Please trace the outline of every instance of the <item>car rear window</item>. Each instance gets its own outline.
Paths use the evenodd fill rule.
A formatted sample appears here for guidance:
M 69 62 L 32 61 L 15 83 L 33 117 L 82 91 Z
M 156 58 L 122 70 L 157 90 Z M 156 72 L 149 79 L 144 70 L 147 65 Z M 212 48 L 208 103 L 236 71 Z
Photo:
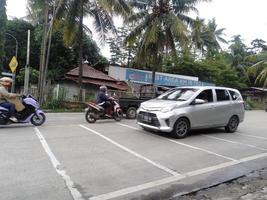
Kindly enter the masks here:
M 240 99 L 240 94 L 237 92 L 230 90 L 229 91 L 229 92 L 232 98 L 232 100 L 235 100 Z
M 229 94 L 227 90 L 220 89 L 216 89 L 217 101 L 229 101 L 230 99 L 230 98 Z

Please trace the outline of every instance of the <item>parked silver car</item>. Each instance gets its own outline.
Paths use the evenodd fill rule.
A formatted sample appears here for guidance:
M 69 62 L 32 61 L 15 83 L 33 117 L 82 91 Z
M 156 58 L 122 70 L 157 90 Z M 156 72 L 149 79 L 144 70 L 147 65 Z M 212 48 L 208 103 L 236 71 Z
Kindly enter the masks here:
M 239 123 L 243 121 L 245 111 L 244 106 L 244 102 L 240 93 L 238 90 L 224 87 L 206 86 L 202 87 L 195 86 L 197 87 L 181 87 L 170 90 L 159 96 L 158 98 L 143 102 L 138 110 L 137 123 L 146 130 L 155 130 L 165 132 L 169 132 L 176 138 L 182 138 L 186 137 L 190 129 L 196 129 L 218 127 L 225 127 L 226 132 L 234 132 L 237 130 Z

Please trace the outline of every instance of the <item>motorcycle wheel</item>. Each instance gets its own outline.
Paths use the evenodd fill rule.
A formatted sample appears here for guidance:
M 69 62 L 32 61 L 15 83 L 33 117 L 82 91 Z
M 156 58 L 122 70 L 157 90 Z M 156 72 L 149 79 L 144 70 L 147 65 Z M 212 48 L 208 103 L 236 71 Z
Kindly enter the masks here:
M 8 124 L 8 119 L 7 118 L 0 115 L 0 125 L 4 125 Z
M 85 118 L 88 123 L 95 123 L 96 120 L 95 113 L 93 110 L 89 109 L 88 110 L 85 115 Z
M 123 113 L 122 110 L 117 110 L 114 114 L 114 120 L 117 121 L 121 121 L 123 117 Z
M 38 114 L 40 115 L 34 114 L 31 119 L 31 123 L 35 126 L 40 126 L 45 122 L 46 118 L 46 116 L 42 113 Z

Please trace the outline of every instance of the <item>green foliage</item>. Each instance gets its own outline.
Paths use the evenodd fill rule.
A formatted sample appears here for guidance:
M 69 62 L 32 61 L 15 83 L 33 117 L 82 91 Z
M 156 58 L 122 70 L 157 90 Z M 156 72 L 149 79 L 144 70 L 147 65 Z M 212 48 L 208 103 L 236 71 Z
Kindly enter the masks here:
M 17 69 L 17 85 L 23 85 L 24 81 L 24 68 L 26 64 L 27 40 L 27 31 L 31 29 L 31 38 L 30 61 L 30 65 L 32 69 L 30 80 L 31 83 L 37 83 L 38 77 L 39 64 L 40 52 L 40 47 L 42 36 L 42 27 L 38 25 L 33 26 L 33 25 L 27 22 L 22 20 L 15 19 L 13 20 L 9 20 L 7 24 L 7 32 L 11 34 L 18 39 L 18 44 L 18 58 L 17 58 L 19 65 Z M 75 67 L 77 67 L 77 44 L 72 47 L 65 47 L 63 40 L 63 28 L 58 26 L 58 29 L 55 29 L 52 35 L 51 49 L 50 56 L 48 72 L 48 78 L 55 80 L 63 77 L 66 72 Z M 102 67 L 106 65 L 107 61 L 104 57 L 100 55 L 100 50 L 97 45 L 89 36 L 85 35 L 83 41 L 84 55 L 88 60 L 94 67 Z M 8 65 L 15 51 L 15 42 L 13 38 L 7 36 L 5 49 L 6 55 L 5 70 L 9 71 Z
M 124 42 L 125 37 L 126 37 L 133 28 L 132 26 L 122 26 L 124 27 L 119 27 L 117 32 L 116 36 L 110 37 L 108 38 L 107 43 L 109 44 L 111 55 L 110 63 L 115 64 L 119 64 L 122 66 L 128 66 L 128 68 L 130 64 L 133 60 L 137 53 L 137 43 L 125 45 Z
M 39 71 L 33 68 L 30 68 L 30 83 L 33 84 L 37 84 L 38 81 Z M 25 68 L 21 68 L 17 76 L 16 77 L 16 84 L 19 85 L 23 85 L 24 83 L 25 72 Z
M 246 102 L 249 106 L 251 108 L 249 109 L 258 110 L 264 110 L 265 108 L 265 103 L 264 102 L 260 102 L 247 99 Z
M 6 10 L 6 0 L 1 0 L 0 3 L 0 73 L 3 69 L 3 67 L 5 59 L 5 53 L 4 49 L 5 43 L 5 36 L 7 19 Z
M 169 59 L 164 67 L 164 72 L 181 74 L 195 76 L 199 77 L 200 81 L 210 82 L 215 84 L 219 86 L 231 87 L 240 89 L 246 87 L 245 81 L 246 79 L 238 77 L 238 73 L 225 61 L 223 54 L 217 54 L 215 58 L 213 59 L 194 60 L 192 57 L 188 56 L 180 57 L 174 65 Z
M 53 94 L 51 93 L 49 94 L 51 94 L 48 98 L 46 103 L 44 107 L 46 109 L 61 109 L 65 108 L 64 104 L 65 98 L 66 100 L 67 90 L 64 88 L 59 88 L 59 91 L 58 98 L 55 98 Z
M 27 40 L 28 30 L 32 31 L 31 32 L 31 39 L 30 37 L 31 42 L 30 61 L 30 65 L 33 66 L 38 66 L 39 64 L 38 65 L 39 52 L 37 44 L 38 44 L 35 38 L 35 28 L 29 23 L 25 21 L 17 19 L 13 19 L 15 20 L 8 20 L 7 25 L 7 33 L 11 34 L 12 35 L 17 39 L 18 43 L 18 57 L 17 55 L 18 65 L 19 63 L 17 70 L 18 73 L 21 69 L 25 67 L 26 63 L 27 51 Z M 15 56 L 15 52 L 16 44 L 15 40 L 11 37 L 7 35 L 6 38 L 6 42 L 5 49 L 6 55 L 5 70 L 9 71 L 10 70 L 8 65 L 13 56 Z

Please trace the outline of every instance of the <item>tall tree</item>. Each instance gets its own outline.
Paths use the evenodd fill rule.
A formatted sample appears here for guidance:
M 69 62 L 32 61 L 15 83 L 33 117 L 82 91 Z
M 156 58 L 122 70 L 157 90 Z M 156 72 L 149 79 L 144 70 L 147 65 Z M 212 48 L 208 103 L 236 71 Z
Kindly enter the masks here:
M 267 51 L 259 53 L 256 56 L 256 63 L 249 67 L 247 71 L 248 77 L 251 84 L 253 86 L 267 87 Z
M 212 58 L 221 50 L 221 46 L 220 43 L 222 43 L 227 44 L 228 42 L 223 38 L 225 29 L 224 28 L 218 29 L 217 30 L 218 24 L 217 26 L 216 22 L 214 18 L 213 19 L 209 21 L 206 28 L 206 32 L 208 37 L 206 41 L 207 51 L 207 57 Z
M 201 51 L 199 52 L 203 55 L 205 52 L 204 46 L 205 44 L 205 26 L 204 19 L 197 18 L 197 19 L 193 21 L 191 28 L 191 33 L 190 37 L 191 41 L 190 48 L 191 50 L 192 48 L 194 57 L 197 57 L 197 51 Z
M 31 44 L 32 51 L 30 51 L 30 60 L 33 65 L 37 66 L 36 63 L 38 63 L 39 56 L 38 47 L 34 36 L 34 32 L 35 28 L 28 22 L 22 20 L 16 19 L 12 20 L 8 20 L 7 23 L 6 31 L 17 39 L 18 43 L 18 48 L 17 57 L 18 63 L 17 72 L 21 69 L 19 68 L 25 67 L 26 63 L 27 45 L 27 30 L 31 30 L 31 38 L 32 46 Z M 7 35 L 6 39 L 5 48 L 6 59 L 5 66 L 7 66 L 11 59 L 15 54 L 16 44 L 14 40 L 14 38 L 10 37 Z
M 82 100 L 82 76 L 83 72 L 82 69 L 83 53 L 83 49 L 80 41 L 82 40 L 83 36 L 83 29 L 90 31 L 84 26 L 83 21 L 83 17 L 87 16 L 91 17 L 94 21 L 94 25 L 96 30 L 99 34 L 102 44 L 106 39 L 106 35 L 109 30 L 116 31 L 116 29 L 113 23 L 112 16 L 113 13 L 118 14 L 125 16 L 130 12 L 130 9 L 124 0 L 117 1 L 115 0 L 110 1 L 106 0 L 97 0 L 93 1 L 87 0 L 66 0 L 65 13 L 66 13 L 65 22 L 65 30 L 64 32 L 65 36 L 65 40 L 69 45 L 75 41 L 79 47 L 78 65 L 79 67 L 79 76 L 78 80 L 80 89 L 79 95 L 79 99 Z
M 35 19 L 35 23 L 38 23 L 40 20 L 40 25 L 44 26 L 43 27 L 41 47 L 40 57 L 39 72 L 38 87 L 38 91 L 39 101 L 41 105 L 44 103 L 45 92 L 48 67 L 50 54 L 50 50 L 52 37 L 52 32 L 55 19 L 59 11 L 63 6 L 66 0 L 28 0 L 29 9 L 28 9 L 30 13 L 29 16 L 33 19 Z
M 252 48 L 251 48 L 254 54 L 259 53 L 263 51 L 267 51 L 267 46 L 265 41 L 261 39 L 255 39 L 251 42 Z
M 163 59 L 163 53 L 172 53 L 173 58 L 177 58 L 177 48 L 184 49 L 187 45 L 187 25 L 192 25 L 194 20 L 187 15 L 189 12 L 197 10 L 195 6 L 198 3 L 206 0 L 192 0 L 188 1 L 166 0 L 152 0 L 148 1 L 144 0 L 137 1 L 133 0 L 132 5 L 136 8 L 137 12 L 130 16 L 128 20 L 129 23 L 135 23 L 136 26 L 126 39 L 127 43 L 131 44 L 138 41 L 139 47 L 137 55 L 137 61 L 142 64 L 147 65 L 152 65 L 152 81 L 154 84 L 155 78 L 155 73 L 159 64 Z
M 237 69 L 241 67 L 244 67 L 243 64 L 244 61 L 246 56 L 248 56 L 247 48 L 245 44 L 244 44 L 242 40 L 241 35 L 235 35 L 231 41 L 229 42 L 232 43 L 229 47 L 229 48 L 231 52 L 232 60 L 232 66 Z
M 6 0 L 1 0 L 0 3 L 0 71 L 4 70 L 3 69 L 3 66 L 5 58 L 5 50 L 4 52 L 5 39 L 6 25 L 7 21 L 6 8 Z

